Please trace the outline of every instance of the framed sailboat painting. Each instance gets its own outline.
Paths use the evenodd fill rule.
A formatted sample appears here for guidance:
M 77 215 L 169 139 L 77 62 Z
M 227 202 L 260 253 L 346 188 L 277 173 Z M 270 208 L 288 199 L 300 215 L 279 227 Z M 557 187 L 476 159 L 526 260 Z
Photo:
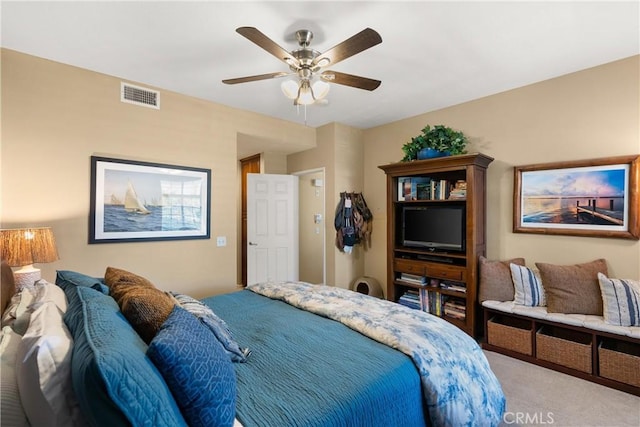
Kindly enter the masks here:
M 142 241 L 198 239 L 210 239 L 210 191 L 211 171 L 206 169 L 92 156 L 91 161 L 91 179 L 89 243 L 108 243 Z

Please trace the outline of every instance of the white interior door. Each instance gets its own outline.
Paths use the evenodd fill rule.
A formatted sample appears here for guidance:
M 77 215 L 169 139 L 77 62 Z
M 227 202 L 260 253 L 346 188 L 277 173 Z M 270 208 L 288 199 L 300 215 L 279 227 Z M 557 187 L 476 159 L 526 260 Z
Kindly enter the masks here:
M 298 281 L 298 177 L 291 175 L 259 174 L 247 174 L 247 285 L 268 281 Z

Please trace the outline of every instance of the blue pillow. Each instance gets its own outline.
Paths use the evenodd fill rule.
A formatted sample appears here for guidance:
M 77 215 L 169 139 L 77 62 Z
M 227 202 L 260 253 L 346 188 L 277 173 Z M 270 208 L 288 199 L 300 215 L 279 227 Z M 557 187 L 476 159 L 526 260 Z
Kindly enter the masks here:
M 190 427 L 204 426 L 208 427 L 221 426 L 232 426 L 235 418 L 236 380 L 233 365 L 221 344 L 214 338 L 209 330 L 194 316 L 181 307 L 176 305 L 147 350 L 147 354 L 162 374 Z
M 146 345 L 122 315 L 116 302 L 112 298 L 87 286 L 75 286 L 76 297 L 70 304 L 64 316 L 65 321 L 74 338 L 74 344 L 72 356 L 72 383 L 78 402 L 89 425 L 98 426 L 146 425 L 151 426 L 187 426 L 178 407 L 161 375 L 146 355 Z
M 180 306 L 198 318 L 211 331 L 222 345 L 229 356 L 232 362 L 245 362 L 251 351 L 245 347 L 240 347 L 234 338 L 230 330 L 225 322 L 213 312 L 213 310 L 202 302 L 187 295 L 174 292 L 170 292 L 178 302 Z
M 82 286 L 91 288 L 107 295 L 109 294 L 109 288 L 104 283 L 103 279 L 93 277 L 73 271 L 63 270 L 58 270 L 55 283 L 64 290 L 68 300 L 76 297 L 75 287 Z

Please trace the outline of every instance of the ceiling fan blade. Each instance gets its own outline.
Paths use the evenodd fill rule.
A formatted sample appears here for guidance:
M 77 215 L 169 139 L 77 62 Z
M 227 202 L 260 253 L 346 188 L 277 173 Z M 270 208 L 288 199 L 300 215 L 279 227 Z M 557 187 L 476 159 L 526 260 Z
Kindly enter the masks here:
M 323 80 L 333 83 L 344 85 L 366 90 L 372 91 L 379 87 L 381 83 L 381 81 L 363 77 L 339 72 L 327 70 L 321 73 L 320 76 Z
M 370 28 L 367 28 L 326 51 L 313 60 L 313 66 L 317 65 L 323 67 L 330 65 L 334 65 L 341 61 L 376 45 L 382 42 L 381 36 L 374 30 Z
M 260 31 L 254 27 L 239 27 L 235 31 L 265 50 L 280 60 L 288 64 L 297 68 L 299 66 L 299 62 L 291 53 L 280 46 Z
M 276 73 L 271 73 L 244 77 L 229 79 L 222 80 L 223 83 L 228 84 L 235 84 L 249 82 L 269 79 L 283 77 L 294 73 L 278 72 L 274 72 Z

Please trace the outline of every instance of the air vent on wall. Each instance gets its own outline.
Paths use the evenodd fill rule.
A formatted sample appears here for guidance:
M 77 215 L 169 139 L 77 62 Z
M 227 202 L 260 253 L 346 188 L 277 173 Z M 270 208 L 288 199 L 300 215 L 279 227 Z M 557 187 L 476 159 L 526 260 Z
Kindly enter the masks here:
M 160 92 L 145 88 L 144 88 L 127 83 L 121 82 L 121 101 L 127 103 L 148 107 L 156 109 L 160 109 Z

